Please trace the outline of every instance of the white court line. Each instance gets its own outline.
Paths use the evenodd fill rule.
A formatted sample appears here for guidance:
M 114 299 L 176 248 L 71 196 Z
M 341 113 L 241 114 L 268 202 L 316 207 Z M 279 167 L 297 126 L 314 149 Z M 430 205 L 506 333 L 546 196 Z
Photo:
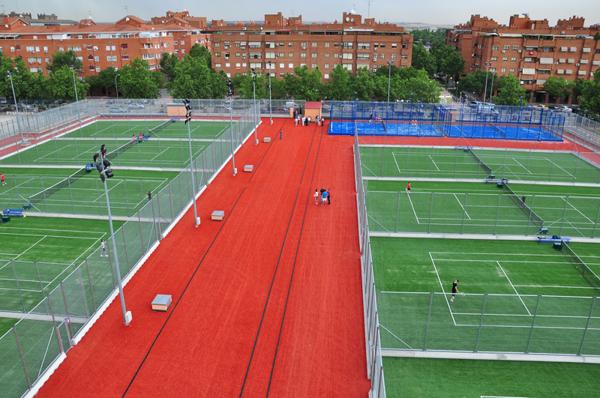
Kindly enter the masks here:
M 420 223 L 419 217 L 418 217 L 414 206 L 412 201 L 410 192 L 407 192 L 407 196 L 411 207 L 416 220 L 417 224 L 421 224 Z
M 17 279 L 13 278 L 0 278 L 0 281 L 16 281 L 23 282 L 42 283 L 47 284 L 51 283 L 49 281 L 39 280 L 22 279 L 18 278 Z
M 395 339 L 399 341 L 407 347 L 407 348 L 412 349 L 414 348 L 411 346 L 402 339 L 387 328 L 384 326 L 380 324 L 381 329 L 382 328 L 392 335 Z
M 58 238 L 77 239 L 90 240 L 94 240 L 96 239 L 82 236 L 73 236 L 53 235 L 47 235 L 46 233 L 45 237 L 52 238 Z M 16 233 L 20 236 L 40 237 L 40 234 L 30 234 Z M 10 232 L 0 232 L 0 235 L 15 235 L 15 234 L 14 232 L 8 233 Z
M 392 156 L 393 158 L 398 171 L 398 174 L 401 175 L 401 170 L 397 161 L 395 154 L 392 151 Z
M 441 171 L 440 169 L 434 160 L 431 155 L 428 155 L 429 158 L 435 167 L 437 171 Z
M 541 266 L 545 266 L 549 264 L 570 265 L 570 264 L 566 262 L 550 261 L 534 261 L 522 260 L 524 261 L 518 260 L 502 260 L 502 262 L 507 263 L 515 263 L 519 264 L 524 263 L 530 263 L 537 264 Z M 485 263 L 490 262 L 494 262 L 497 260 L 485 259 L 455 259 L 437 258 L 438 262 L 442 261 L 453 262 L 471 262 L 478 263 L 480 262 Z
M 114 189 L 120 185 L 125 180 L 117 180 L 117 182 L 112 186 L 108 189 L 109 194 L 113 189 Z M 105 198 L 105 193 L 103 193 L 99 195 L 91 202 L 95 203 L 102 199 L 103 198 Z M 82 201 L 75 201 L 78 203 L 82 203 Z M 111 208 L 112 206 L 113 202 L 112 204 L 111 202 Z M 93 206 L 94 208 L 97 206 Z M 58 201 L 60 200 L 55 200 Z
M 432 255 L 430 251 L 429 254 L 432 263 L 439 283 L 442 290 L 443 295 L 447 304 L 448 309 L 454 325 L 456 326 L 456 323 L 453 312 L 448 299 L 447 294 L 446 294 L 440 277 Z
M 530 316 L 532 315 L 520 295 L 518 291 L 515 287 L 505 271 L 501 265 L 499 261 L 496 261 L 497 264 L 509 283 L 512 288 L 519 299 L 525 308 L 527 312 Z
M 66 144 L 68 145 L 61 146 L 57 149 L 50 152 L 42 156 L 36 157 L 36 160 L 35 158 L 34 162 L 38 162 L 38 161 L 47 157 L 57 152 L 64 150 L 74 145 L 72 144 Z
M 543 288 L 562 289 L 596 289 L 600 290 L 600 287 L 596 287 L 588 286 L 587 287 L 581 286 L 574 286 L 552 285 L 547 285 L 532 284 L 528 285 L 515 285 L 515 287 L 539 288 Z
M 482 255 L 497 255 L 518 256 L 531 256 L 531 253 L 508 253 L 488 252 L 470 252 L 467 254 Z M 442 251 L 433 251 L 430 253 L 439 254 L 456 254 L 456 252 Z M 559 255 L 555 254 L 534 254 L 537 256 L 555 257 L 559 257 Z
M 47 236 L 45 234 L 44 236 L 29 247 L 25 250 L 15 257 L 9 260 L 8 261 L 8 262 L 1 267 L 0 266 L 0 271 L 1 271 L 13 261 L 18 259 L 20 257 L 26 253 L 43 240 L 46 239 Z
M 155 159 L 163 154 L 171 148 L 169 147 L 167 147 L 165 148 L 154 156 L 154 157 L 151 158 L 150 161 L 155 160 Z
M 37 293 L 41 293 L 43 291 L 34 289 L 29 289 L 19 288 L 21 289 L 15 288 L 10 288 L 0 287 L 0 290 L 6 290 L 13 291 L 15 290 L 29 292 Z
M 15 189 L 29 182 L 30 181 L 35 179 L 35 177 L 31 177 L 26 180 L 16 185 L 15 186 L 5 190 L 1 190 L 0 193 L 0 195 L 3 195 L 10 191 Z
M 594 221 L 592 220 L 583 213 L 577 208 L 571 204 L 569 200 L 568 201 L 566 197 L 561 197 L 563 200 L 565 202 L 573 209 L 576 211 L 585 218 L 592 224 L 594 224 Z
M 457 193 L 453 193 L 453 195 L 459 204 L 462 209 L 469 220 L 471 220 L 471 218 L 467 211 L 460 200 L 456 194 Z
M 533 174 L 530 170 L 515 158 L 513 156 L 512 160 L 515 162 L 521 167 L 525 170 L 526 170 L 528 174 Z
M 575 176 L 559 165 L 557 163 L 546 157 L 543 158 L 543 159 L 551 163 L 556 167 L 560 169 L 562 171 L 568 175 L 573 178 L 577 178 Z

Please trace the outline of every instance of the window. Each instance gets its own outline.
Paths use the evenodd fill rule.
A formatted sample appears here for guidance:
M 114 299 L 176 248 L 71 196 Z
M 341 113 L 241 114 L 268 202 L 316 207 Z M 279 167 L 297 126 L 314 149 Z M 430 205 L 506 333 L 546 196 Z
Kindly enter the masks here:
M 344 53 L 342 56 L 342 58 L 346 60 L 350 60 L 353 59 L 353 54 L 351 53 Z
M 285 63 L 279 63 L 279 68 L 281 69 L 285 68 Z
M 588 60 L 586 59 L 582 59 L 581 58 L 580 63 L 584 65 L 587 64 L 588 64 Z
M 324 65 L 325 69 L 329 69 L 330 68 L 330 64 L 326 64 Z
M 317 53 L 312 53 L 311 56 L 311 58 L 316 59 L 317 57 Z
M 504 61 L 508 61 L 508 56 L 507 58 L 506 56 L 501 59 Z
M 510 49 L 510 45 L 504 45 L 503 48 L 503 50 L 509 50 Z
M 329 42 L 325 42 L 324 45 L 325 48 L 329 48 L 330 47 L 330 43 Z
M 501 72 L 504 73 L 506 73 L 506 68 L 501 68 Z
M 575 47 L 570 47 L 570 52 L 577 52 L 577 48 Z
M 275 57 L 275 53 L 273 52 L 266 52 L 265 54 L 265 58 L 268 59 L 274 59 Z
M 343 44 L 343 48 L 349 49 L 353 48 L 353 43 L 351 42 L 344 42 Z
M 304 52 L 303 52 L 301 53 L 300 54 L 300 58 L 305 59 L 307 56 L 308 55 Z
M 511 57 L 511 61 L 514 62 L 518 61 L 517 60 L 517 58 L 515 57 Z
M 106 61 L 109 62 L 115 62 L 117 61 L 117 57 L 115 56 L 110 56 L 110 55 L 106 57 Z M 150 54 L 144 54 L 144 58 L 148 58 L 146 57 Z
M 584 48 L 582 49 L 583 53 L 589 53 L 591 52 L 591 48 Z
M 499 50 L 499 46 L 497 45 L 493 45 L 492 48 L 493 51 L 497 51 Z
M 357 47 L 358 47 L 359 50 L 368 50 L 370 47 L 370 43 L 358 43 Z
M 312 42 L 311 45 L 312 48 L 317 48 L 317 42 Z
M 324 79 L 327 79 L 325 80 L 329 79 L 329 74 L 327 73 L 324 74 Z
M 397 48 L 397 43 L 392 43 L 391 46 L 393 48 Z
M 578 71 L 578 75 L 583 76 L 587 75 L 587 71 L 583 70 L 579 70 L 581 71 Z
M 343 64 L 342 67 L 347 70 L 350 71 L 352 71 L 353 70 L 352 65 L 353 64 Z
M 294 64 L 293 63 L 289 63 L 288 66 L 288 68 L 293 69 L 294 68 Z
M 494 57 L 491 57 L 491 61 L 497 61 L 497 57 L 496 56 L 492 56 Z
M 307 47 L 307 42 L 301 42 L 300 45 L 301 45 L 301 49 L 306 49 Z

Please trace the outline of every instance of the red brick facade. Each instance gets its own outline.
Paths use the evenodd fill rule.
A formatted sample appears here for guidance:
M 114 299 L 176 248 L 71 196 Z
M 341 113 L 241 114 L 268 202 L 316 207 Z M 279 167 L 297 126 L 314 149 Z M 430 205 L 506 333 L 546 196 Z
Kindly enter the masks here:
M 593 39 L 600 31 L 600 25 L 585 27 L 583 17 L 574 17 L 558 21 L 556 26 L 549 26 L 548 20 L 533 20 L 526 16 L 512 16 L 508 27 L 488 18 L 475 15 L 466 24 L 458 25 L 447 33 L 447 43 L 456 47 L 461 53 L 465 61 L 465 72 L 487 69 L 501 75 L 513 74 L 519 78 L 523 86 L 532 96 L 536 93 L 543 93 L 543 83 L 551 76 L 562 77 L 569 80 L 582 79 L 591 79 L 594 73 L 600 66 L 600 40 Z

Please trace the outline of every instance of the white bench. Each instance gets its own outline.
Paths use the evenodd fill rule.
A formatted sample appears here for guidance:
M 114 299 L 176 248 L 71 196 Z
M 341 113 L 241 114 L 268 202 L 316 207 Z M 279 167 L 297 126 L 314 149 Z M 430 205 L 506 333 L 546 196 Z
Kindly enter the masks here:
M 172 302 L 172 296 L 167 294 L 157 294 L 151 304 L 152 308 L 152 310 L 157 311 L 167 311 Z
M 225 215 L 223 210 L 214 210 L 211 215 L 211 219 L 214 221 L 221 221 L 224 219 L 224 215 Z
M 244 165 L 243 171 L 248 173 L 252 173 L 254 168 L 254 165 L 250 164 L 245 164 L 247 165 Z
M 271 137 L 264 137 L 263 140 L 264 143 L 270 143 L 271 141 Z

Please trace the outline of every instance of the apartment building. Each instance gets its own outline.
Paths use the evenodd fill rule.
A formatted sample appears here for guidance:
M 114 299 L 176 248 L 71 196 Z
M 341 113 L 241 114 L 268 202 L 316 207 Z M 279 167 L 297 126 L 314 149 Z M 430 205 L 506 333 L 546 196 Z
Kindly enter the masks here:
M 228 24 L 221 20 L 212 21 L 208 30 L 211 35 L 213 69 L 224 71 L 230 77 L 242 73 L 248 73 L 253 69 L 261 73 L 269 73 L 274 77 L 280 77 L 293 71 L 295 67 L 306 66 L 311 69 L 319 68 L 325 81 L 329 79 L 332 71 L 336 65 L 341 65 L 352 73 L 363 67 L 372 70 L 390 63 L 398 67 L 407 67 L 411 65 L 412 55 L 412 37 L 403 27 L 388 23 L 377 23 L 371 18 L 363 19 L 361 15 L 351 12 L 343 14 L 341 22 L 325 23 L 303 23 L 301 16 L 285 18 L 281 13 L 265 15 L 263 23 L 238 23 Z
M 581 17 L 573 17 L 559 20 L 555 26 L 550 26 L 548 20 L 534 20 L 525 15 L 513 15 L 508 25 L 502 25 L 490 18 L 473 15 L 469 22 L 456 26 L 447 32 L 447 43 L 456 47 L 461 53 L 465 61 L 465 73 L 477 70 L 488 70 L 500 76 L 510 74 L 517 76 L 529 94 L 530 100 L 547 101 L 548 97 L 543 88 L 545 82 L 551 76 L 562 77 L 569 80 L 582 79 L 591 79 L 594 73 L 600 66 L 600 25 L 585 27 L 585 20 Z
M 62 25 L 63 24 L 32 25 L 26 19 L 17 17 L 4 17 L 0 26 L 0 51 L 7 57 L 22 57 L 32 72 L 45 71 L 55 52 L 72 50 L 83 63 L 83 75 L 90 76 L 108 67 L 120 68 L 137 58 L 145 59 L 152 70 L 159 68 L 161 54 L 165 52 L 177 54 L 182 58 L 192 45 L 198 43 L 209 47 L 209 36 L 202 31 L 202 18 L 194 18 L 185 13 L 173 13 L 149 23 L 135 16 L 127 16 L 114 23 L 96 23 L 91 19 L 85 19 L 76 24 Z

